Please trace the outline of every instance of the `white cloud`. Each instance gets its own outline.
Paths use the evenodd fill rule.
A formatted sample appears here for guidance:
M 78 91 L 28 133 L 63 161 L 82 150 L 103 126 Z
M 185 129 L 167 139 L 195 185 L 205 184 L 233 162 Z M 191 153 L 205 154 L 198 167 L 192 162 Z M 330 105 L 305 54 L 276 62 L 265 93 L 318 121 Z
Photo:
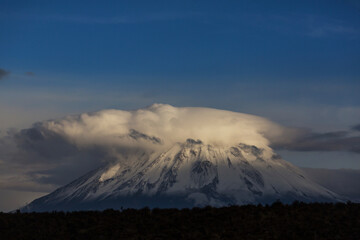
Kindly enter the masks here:
M 195 140 L 199 139 L 206 144 L 221 145 L 231 145 L 243 143 L 264 148 L 271 146 L 292 150 L 305 151 L 352 151 L 356 150 L 350 143 L 357 143 L 359 139 L 352 136 L 348 137 L 349 132 L 339 132 L 315 133 L 308 129 L 290 128 L 281 126 L 264 118 L 252 115 L 208 108 L 197 108 L 193 107 L 179 108 L 162 104 L 154 104 L 149 107 L 132 111 L 124 111 L 115 109 L 69 116 L 55 120 L 49 120 L 36 123 L 31 127 L 18 131 L 9 132 L 7 136 L 0 138 L 0 189 L 5 190 L 29 191 L 40 192 L 53 190 L 57 187 L 65 184 L 89 171 L 101 166 L 105 162 L 120 162 L 120 164 L 133 164 L 143 151 L 150 151 L 160 148 L 167 148 L 176 142 L 183 142 L 190 138 Z M 129 157 L 135 149 L 138 155 L 134 157 Z M 334 142 L 338 147 L 334 148 Z
M 177 142 L 184 142 L 187 138 L 199 139 L 205 143 L 214 144 L 235 144 L 240 142 L 266 148 L 269 143 L 263 134 L 265 133 L 274 137 L 280 135 L 284 128 L 263 118 L 251 115 L 207 108 L 177 108 L 169 105 L 155 104 L 147 108 L 132 111 L 112 110 L 105 110 L 97 112 L 70 116 L 56 120 L 50 120 L 36 123 L 31 128 L 10 132 L 7 137 L 0 138 L 0 189 L 14 189 L 38 191 L 46 191 L 57 185 L 61 185 L 101 165 L 105 161 L 118 161 L 125 162 L 130 151 L 134 150 L 146 151 L 158 148 L 166 148 Z
M 150 141 L 135 141 L 127 136 L 134 130 L 149 137 L 157 138 L 161 140 L 164 146 L 170 145 L 176 142 L 183 142 L 188 138 L 199 139 L 206 143 L 213 144 L 234 144 L 240 142 L 261 147 L 267 147 L 268 141 L 263 135 L 280 135 L 284 129 L 280 126 L 266 119 L 252 115 L 214 109 L 204 108 L 177 108 L 169 105 L 155 104 L 147 108 L 133 111 L 109 110 L 105 110 L 93 113 L 87 113 L 76 116 L 71 116 L 58 120 L 53 120 L 40 123 L 37 128 L 43 131 L 48 131 L 59 135 L 79 148 L 83 148 L 96 146 L 113 147 L 140 147 Z

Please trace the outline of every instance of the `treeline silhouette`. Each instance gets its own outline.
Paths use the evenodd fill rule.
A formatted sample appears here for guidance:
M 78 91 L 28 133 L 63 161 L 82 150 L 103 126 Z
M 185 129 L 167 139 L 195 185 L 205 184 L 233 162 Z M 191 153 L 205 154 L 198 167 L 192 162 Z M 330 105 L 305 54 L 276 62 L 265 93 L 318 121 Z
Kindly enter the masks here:
M 277 202 L 271 205 L 259 205 L 233 206 L 218 208 L 211 207 L 187 209 L 153 209 L 145 208 L 138 210 L 134 209 L 94 211 L 68 212 L 26 213 L 0 213 L 0 239 L 142 239 L 302 239 L 356 239 L 360 239 L 360 204 L 350 203 L 315 203 L 307 204 L 298 202 L 288 205 Z

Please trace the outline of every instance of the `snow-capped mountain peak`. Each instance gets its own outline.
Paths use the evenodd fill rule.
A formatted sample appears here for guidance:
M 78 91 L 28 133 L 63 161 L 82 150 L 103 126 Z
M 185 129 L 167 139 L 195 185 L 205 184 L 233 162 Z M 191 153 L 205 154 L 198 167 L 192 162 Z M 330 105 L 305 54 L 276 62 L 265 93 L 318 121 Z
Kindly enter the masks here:
M 148 152 L 144 150 L 133 154 L 137 160 L 130 165 L 128 160 L 126 165 L 119 162 L 111 163 L 84 176 L 46 196 L 31 203 L 23 209 L 28 211 L 37 210 L 60 209 L 64 210 L 79 209 L 93 209 L 131 207 L 186 207 L 212 205 L 217 206 L 256 203 L 269 203 L 278 199 L 288 203 L 295 200 L 308 201 L 336 201 L 340 199 L 337 195 L 309 180 L 300 169 L 283 160 L 269 148 L 260 148 L 242 143 L 230 146 L 217 146 L 205 143 L 200 140 L 188 139 L 184 142 L 174 144 L 165 150 Z

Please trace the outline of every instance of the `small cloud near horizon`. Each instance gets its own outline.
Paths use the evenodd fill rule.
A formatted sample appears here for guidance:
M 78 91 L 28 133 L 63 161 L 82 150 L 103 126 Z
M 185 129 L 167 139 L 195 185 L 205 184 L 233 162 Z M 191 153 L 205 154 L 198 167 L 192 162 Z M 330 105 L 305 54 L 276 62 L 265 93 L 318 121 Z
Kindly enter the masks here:
M 324 152 L 329 151 L 342 151 L 347 152 L 360 153 L 360 136 L 349 136 L 352 131 L 360 131 L 360 123 L 351 128 L 350 131 L 339 131 L 320 133 L 315 132 L 311 130 L 305 129 L 295 129 L 295 136 L 291 137 L 289 141 L 285 142 L 279 142 L 275 141 L 271 144 L 273 148 L 278 149 L 284 149 L 292 151 L 320 151 Z
M 360 124 L 358 124 L 354 126 L 351 128 L 351 130 L 356 131 L 360 131 Z
M 8 71 L 4 69 L 0 68 L 0 80 L 2 80 L 6 77 L 10 75 L 10 71 Z
M 25 75 L 30 76 L 35 76 L 35 73 L 30 71 L 26 72 L 25 71 Z

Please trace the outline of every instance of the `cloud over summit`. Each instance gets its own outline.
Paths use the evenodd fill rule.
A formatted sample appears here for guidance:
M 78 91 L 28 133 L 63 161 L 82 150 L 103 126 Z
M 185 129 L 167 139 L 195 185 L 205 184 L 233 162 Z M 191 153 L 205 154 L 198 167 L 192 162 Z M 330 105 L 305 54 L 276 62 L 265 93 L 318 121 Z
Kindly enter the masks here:
M 282 127 L 270 121 L 263 118 L 251 115 L 207 108 L 177 108 L 169 105 L 159 104 L 154 104 L 147 108 L 132 111 L 110 110 L 105 110 L 93 113 L 87 113 L 76 116 L 70 116 L 63 119 L 47 121 L 34 125 L 34 130 L 28 130 L 27 135 L 35 139 L 44 137 L 44 133 L 59 136 L 80 149 L 93 146 L 114 147 L 130 147 L 134 146 L 138 147 L 144 144 L 161 144 L 165 146 L 173 144 L 177 142 L 184 142 L 187 138 L 199 139 L 208 144 L 235 144 L 240 142 L 265 148 L 268 144 L 268 140 L 264 137 L 263 133 L 271 135 L 280 134 L 275 131 L 282 131 Z
M 166 149 L 178 142 L 184 142 L 188 139 L 201 140 L 204 144 L 221 145 L 234 145 L 240 143 L 266 148 L 285 149 L 299 151 L 348 151 L 359 152 L 360 137 L 347 131 L 317 133 L 307 129 L 293 128 L 281 126 L 264 118 L 252 115 L 208 108 L 199 108 L 193 107 L 179 108 L 163 104 L 155 104 L 145 108 L 132 111 L 108 110 L 65 117 L 61 119 L 44 121 L 36 123 L 30 128 L 12 132 L 0 139 L 0 188 L 26 188 L 26 190 L 41 190 L 46 185 L 61 185 L 67 183 L 68 181 L 100 166 L 105 162 L 119 161 L 127 165 L 128 155 L 141 152 Z
M 10 74 L 10 72 L 5 70 L 5 69 L 0 68 L 0 80 L 4 79 L 6 77 Z

